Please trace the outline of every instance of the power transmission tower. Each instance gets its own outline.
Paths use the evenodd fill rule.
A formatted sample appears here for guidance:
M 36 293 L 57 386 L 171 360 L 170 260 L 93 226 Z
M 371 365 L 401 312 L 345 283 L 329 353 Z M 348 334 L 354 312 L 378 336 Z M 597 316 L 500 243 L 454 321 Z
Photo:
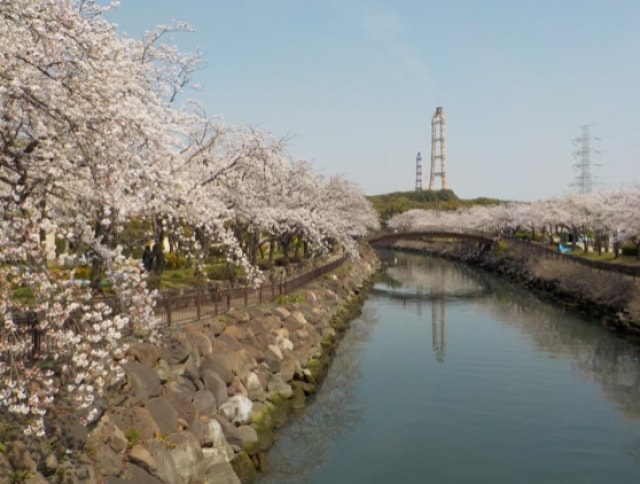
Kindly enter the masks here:
M 599 166 L 592 163 L 591 158 L 591 153 L 599 153 L 599 151 L 591 149 L 591 140 L 598 140 L 600 138 L 592 137 L 589 132 L 589 125 L 581 125 L 582 135 L 574 139 L 573 141 L 577 148 L 573 153 L 577 161 L 573 166 L 577 173 L 575 182 L 570 185 L 578 188 L 579 193 L 591 193 L 593 189 L 593 185 L 592 166 Z

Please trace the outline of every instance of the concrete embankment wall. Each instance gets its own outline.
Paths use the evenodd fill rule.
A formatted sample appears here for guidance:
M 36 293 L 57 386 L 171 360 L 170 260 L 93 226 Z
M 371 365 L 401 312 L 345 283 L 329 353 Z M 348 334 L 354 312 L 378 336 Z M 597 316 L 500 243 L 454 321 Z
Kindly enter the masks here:
M 640 280 L 629 276 L 583 266 L 565 257 L 547 257 L 536 250 L 527 250 L 526 245 L 505 240 L 499 240 L 492 244 L 465 241 L 451 242 L 438 242 L 404 241 L 400 240 L 394 243 L 390 248 L 420 253 L 425 253 L 463 262 L 499 275 L 517 284 L 530 290 L 542 298 L 575 310 L 580 313 L 599 319 L 606 328 L 631 339 L 640 341 Z
M 380 265 L 375 252 L 366 246 L 359 261 L 348 260 L 341 267 L 277 302 L 232 311 L 208 320 L 185 325 L 173 330 L 159 346 L 132 341 L 125 355 L 126 382 L 100 401 L 103 415 L 89 428 L 81 424 L 70 407 L 60 406 L 48 416 L 51 438 L 47 446 L 19 439 L 10 442 L 8 453 L 0 452 L 0 476 L 25 476 L 30 483 L 49 482 L 79 483 L 92 482 L 112 484 L 125 482 L 178 484 L 251 482 L 266 463 L 266 450 L 273 444 L 275 430 L 286 422 L 292 412 L 304 408 L 306 397 L 317 391 L 341 334 L 362 305 L 368 286 Z M 0 477 L 0 484 L 12 481 Z

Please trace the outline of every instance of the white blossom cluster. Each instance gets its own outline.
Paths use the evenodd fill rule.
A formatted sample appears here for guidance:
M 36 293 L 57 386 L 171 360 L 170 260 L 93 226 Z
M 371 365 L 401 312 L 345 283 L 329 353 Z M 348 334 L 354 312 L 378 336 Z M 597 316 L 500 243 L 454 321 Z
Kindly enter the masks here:
M 73 399 L 88 422 L 96 417 L 96 399 L 123 374 L 116 357 L 125 354 L 121 339 L 125 331 L 155 341 L 159 338 L 152 297 L 139 261 L 124 256 L 118 238 L 131 220 L 150 220 L 156 240 L 173 239 L 187 249 L 198 265 L 212 245 L 223 247 L 229 260 L 245 265 L 251 278 L 259 274 L 252 264 L 257 248 L 267 240 L 276 240 L 284 247 L 302 238 L 318 253 L 336 243 L 355 254 L 354 238 L 378 227 L 377 215 L 356 186 L 338 177 L 324 178 L 308 162 L 290 160 L 283 141 L 247 127 L 229 126 L 191 102 L 181 102 L 183 90 L 203 61 L 199 53 L 183 53 L 163 42 L 169 32 L 191 30 L 182 23 L 159 27 L 139 41 L 119 36 L 114 25 L 106 21 L 103 14 L 118 4 L 103 6 L 91 0 L 1 0 L 0 11 L 0 405 L 16 415 L 30 434 L 43 435 L 45 413 L 62 391 Z M 92 269 L 91 288 L 98 290 L 101 276 L 105 274 L 116 302 L 102 303 L 89 291 L 70 283 L 48 260 L 43 240 L 50 233 L 87 256 Z M 26 356 L 32 346 L 16 316 L 27 313 L 37 315 L 38 325 L 47 339 L 46 367 Z
M 411 210 L 395 216 L 387 222 L 389 227 L 396 230 L 464 229 L 471 229 L 497 233 L 512 233 L 522 230 L 542 234 L 552 234 L 561 228 L 575 234 L 590 234 L 599 240 L 623 243 L 629 241 L 640 245 L 640 188 L 635 188 L 588 194 L 573 194 L 560 198 L 530 202 L 514 202 L 485 206 L 475 206 L 454 211 Z

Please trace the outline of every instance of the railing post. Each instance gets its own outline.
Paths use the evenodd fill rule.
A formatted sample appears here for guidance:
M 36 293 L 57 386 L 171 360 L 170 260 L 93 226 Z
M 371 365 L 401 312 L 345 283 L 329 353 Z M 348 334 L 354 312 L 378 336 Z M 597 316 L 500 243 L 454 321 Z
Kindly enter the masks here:
M 165 298 L 165 305 L 164 303 L 167 321 L 167 327 L 171 326 L 172 321 L 172 317 L 171 310 L 172 312 L 171 305 L 171 299 L 172 298 L 169 297 Z

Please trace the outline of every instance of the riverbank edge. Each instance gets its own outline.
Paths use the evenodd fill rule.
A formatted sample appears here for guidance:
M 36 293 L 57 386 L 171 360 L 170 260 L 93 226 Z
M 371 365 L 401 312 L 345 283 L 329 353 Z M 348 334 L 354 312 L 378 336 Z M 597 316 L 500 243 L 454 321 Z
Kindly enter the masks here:
M 567 283 L 568 274 L 562 274 L 566 269 L 559 262 L 530 254 L 523 255 L 504 241 L 499 241 L 492 244 L 462 241 L 458 242 L 433 242 L 399 241 L 387 248 L 409 252 L 427 254 L 463 263 L 492 273 L 530 291 L 541 299 L 561 306 L 588 317 L 597 319 L 603 327 L 635 343 L 640 343 L 640 319 L 630 305 L 633 296 L 629 295 L 627 302 L 619 300 L 615 306 L 600 299 L 590 291 L 589 284 L 583 285 L 579 290 Z M 598 281 L 599 293 L 616 292 L 615 281 L 623 279 L 626 292 L 635 292 L 635 282 L 628 277 L 618 275 L 607 277 L 601 274 Z M 557 265 L 557 271 L 549 271 L 553 276 L 545 276 L 544 271 L 537 268 L 544 258 L 544 265 Z M 601 286 L 609 284 L 608 292 Z
M 276 429 L 285 424 L 292 415 L 305 409 L 307 398 L 318 390 L 331 362 L 334 351 L 350 323 L 359 313 L 380 263 L 374 251 L 364 243 L 359 260 L 348 260 L 339 268 L 276 302 L 243 309 L 234 309 L 223 315 L 174 328 L 160 347 L 131 340 L 121 363 L 126 373 L 125 383 L 99 401 L 100 417 L 90 426 L 82 425 L 72 407 L 60 403 L 48 416 L 49 438 L 39 442 L 14 435 L 0 447 L 0 484 L 17 482 L 40 483 L 53 482 L 69 484 L 92 482 L 114 484 L 134 481 L 138 484 L 237 483 L 252 482 L 267 464 L 266 452 L 274 442 Z

